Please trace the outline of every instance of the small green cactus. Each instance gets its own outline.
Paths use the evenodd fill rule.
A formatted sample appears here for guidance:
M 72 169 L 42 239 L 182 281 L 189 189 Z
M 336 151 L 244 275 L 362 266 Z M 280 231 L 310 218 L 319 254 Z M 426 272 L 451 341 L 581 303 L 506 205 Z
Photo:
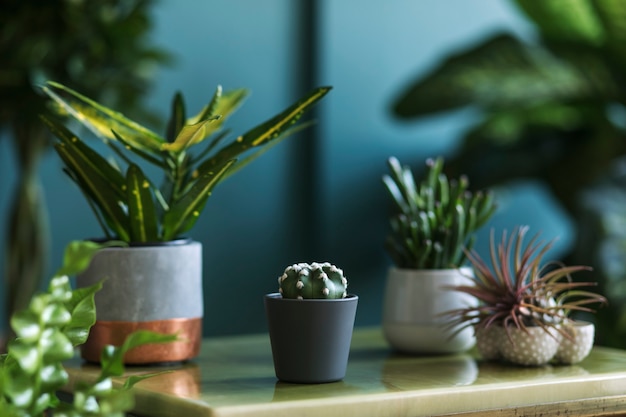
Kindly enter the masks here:
M 338 299 L 346 297 L 347 281 L 342 270 L 327 262 L 321 263 L 313 262 L 312 264 L 304 263 L 295 264 L 287 267 L 282 275 L 278 279 L 279 287 L 279 291 L 284 298 L 295 299 Z
M 443 158 L 429 159 L 425 162 L 428 171 L 424 180 L 417 184 L 409 168 L 401 165 L 397 158 L 391 157 L 388 161 L 390 175 L 383 175 L 383 181 L 395 205 L 395 210 L 390 219 L 391 231 L 386 242 L 386 249 L 396 265 L 401 268 L 414 269 L 429 269 L 452 268 L 461 266 L 466 259 L 464 249 L 471 250 L 475 238 L 474 234 L 491 216 L 495 210 L 494 198 L 490 192 L 480 192 L 473 193 L 468 190 L 469 182 L 466 176 L 449 180 L 443 172 Z

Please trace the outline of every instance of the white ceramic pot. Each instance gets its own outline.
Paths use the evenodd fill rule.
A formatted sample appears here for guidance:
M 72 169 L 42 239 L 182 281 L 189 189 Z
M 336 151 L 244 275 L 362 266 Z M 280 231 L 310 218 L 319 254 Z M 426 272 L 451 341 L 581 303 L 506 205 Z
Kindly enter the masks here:
M 555 328 L 545 329 L 538 327 L 527 327 L 525 331 L 512 326 L 508 331 L 499 326 L 500 336 L 500 346 L 499 350 L 503 358 L 508 361 L 519 365 L 530 366 L 539 366 L 547 364 L 556 354 L 560 344 L 562 336 Z
M 592 322 L 576 321 L 564 325 L 562 329 L 568 336 L 562 338 L 560 345 L 555 358 L 558 362 L 566 364 L 574 364 L 579 362 L 588 356 L 594 344 L 595 330 L 595 326 Z
M 455 353 L 469 350 L 475 343 L 474 331 L 470 326 L 455 334 L 454 330 L 446 327 L 450 320 L 441 314 L 454 309 L 476 306 L 477 300 L 468 294 L 447 289 L 446 286 L 472 285 L 470 268 L 437 270 L 411 270 L 392 267 L 388 272 L 384 297 L 382 326 L 385 338 L 393 348 L 408 353 Z
M 86 287 L 104 279 L 103 287 L 95 296 L 97 318 L 87 341 L 81 348 L 81 356 L 88 361 L 98 362 L 102 348 L 107 344 L 120 345 L 128 335 L 137 330 L 147 330 L 179 335 L 179 341 L 163 344 L 149 344 L 132 350 L 125 355 L 125 362 L 129 364 L 143 364 L 182 361 L 195 357 L 199 352 L 202 333 L 203 300 L 202 281 L 202 245 L 198 242 L 183 240 L 160 245 L 104 248 L 100 250 L 93 258 L 88 269 L 76 277 L 77 288 Z
M 496 360 L 501 358 L 500 350 L 500 346 L 503 333 L 503 330 L 501 326 L 491 326 L 486 328 L 482 327 L 475 327 L 476 343 L 477 350 L 483 359 L 488 360 Z
M 476 333 L 478 350 L 484 360 L 494 360 L 503 359 L 514 364 L 529 366 L 541 366 L 553 361 L 564 364 L 574 364 L 580 362 L 589 355 L 594 343 L 595 327 L 593 323 L 574 321 L 563 325 L 558 329 L 550 328 L 549 333 L 540 327 L 527 327 L 526 331 L 510 326 L 508 334 L 505 329 L 498 325 L 494 325 L 487 328 L 477 328 Z M 567 338 L 562 333 L 568 334 Z

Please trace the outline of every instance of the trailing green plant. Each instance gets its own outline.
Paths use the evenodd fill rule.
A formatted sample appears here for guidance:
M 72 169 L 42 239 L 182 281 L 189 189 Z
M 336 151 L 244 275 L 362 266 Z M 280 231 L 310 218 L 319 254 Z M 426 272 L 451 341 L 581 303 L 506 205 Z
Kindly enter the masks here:
M 107 238 L 115 238 L 130 242 L 168 241 L 179 237 L 192 228 L 216 185 L 231 174 L 240 169 L 301 126 L 293 126 L 308 109 L 328 93 L 330 87 L 316 88 L 281 113 L 255 127 L 226 144 L 222 143 L 230 132 L 221 128 L 224 122 L 239 106 L 248 93 L 245 89 L 239 89 L 223 93 L 221 87 L 217 88 L 210 102 L 194 116 L 187 118 L 183 96 L 179 92 L 173 99 L 171 116 L 165 136 L 161 136 L 116 112 L 58 83 L 49 82 L 42 88 L 63 110 L 85 125 L 104 141 L 127 167 L 125 171 L 121 171 L 118 163 L 109 161 L 87 145 L 61 123 L 49 118 L 43 119 L 59 140 L 55 149 L 65 164 L 67 173 L 79 187 L 92 207 Z M 135 158 L 154 166 L 164 174 L 160 184 L 146 175 Z
M 505 230 L 500 241 L 497 245 L 492 230 L 490 242 L 491 267 L 474 251 L 468 252 L 467 256 L 473 266 L 474 274 L 470 278 L 474 284 L 451 287 L 452 290 L 460 291 L 476 297 L 480 303 L 476 306 L 458 309 L 445 313 L 453 319 L 450 326 L 460 329 L 470 326 L 481 328 L 488 328 L 492 326 L 501 326 L 509 332 L 512 327 L 525 330 L 530 326 L 539 326 L 550 334 L 555 330 L 567 336 L 561 329 L 561 325 L 570 319 L 570 313 L 575 311 L 594 312 L 588 305 L 606 303 L 605 297 L 579 288 L 593 286 L 596 282 L 574 282 L 570 275 L 576 272 L 592 270 L 587 266 L 566 266 L 554 262 L 543 264 L 543 257 L 552 246 L 554 241 L 545 244 L 535 235 L 527 244 L 523 243 L 529 227 L 518 227 L 508 238 Z
M 314 262 L 310 264 L 306 263 L 299 263 L 287 267 L 284 272 L 278 279 L 279 287 L 279 291 L 283 298 L 298 299 L 339 299 L 344 298 L 348 295 L 346 291 L 348 283 L 342 270 L 327 262 L 321 263 Z
M 128 388 L 153 374 L 128 378 L 122 388 L 114 388 L 111 377 L 124 375 L 123 357 L 128 350 L 146 343 L 158 343 L 176 340 L 176 336 L 143 331 L 134 333 L 119 347 L 108 346 L 102 353 L 101 360 L 102 369 L 97 379 L 92 384 L 83 383 L 76 386 L 72 403 L 61 403 L 56 393 L 70 381 L 62 363 L 74 356 L 74 347 L 85 342 L 91 327 L 95 322 L 95 308 L 94 295 L 102 287 L 102 283 L 72 291 L 68 275 L 73 275 L 85 269 L 94 253 L 105 245 L 89 242 L 74 242 L 68 245 L 63 266 L 51 280 L 47 292 L 35 295 L 26 309 L 16 312 L 11 318 L 11 325 L 17 337 L 8 344 L 8 353 L 0 356 L 0 415 L 11 417 L 40 417 L 46 415 L 61 417 L 97 416 L 120 417 L 133 406 L 133 397 Z M 109 242 L 107 246 L 116 245 L 121 242 Z
M 462 176 L 458 179 L 449 179 L 443 172 L 444 161 L 442 157 L 426 160 L 426 166 L 428 171 L 424 179 L 417 185 L 409 167 L 401 165 L 397 158 L 391 157 L 388 161 L 390 175 L 383 175 L 383 181 L 394 204 L 394 211 L 390 218 L 391 231 L 386 240 L 385 245 L 387 252 L 398 267 L 412 269 L 434 269 L 460 267 L 465 261 L 464 248 L 472 249 L 475 239 L 474 232 L 485 224 L 495 211 L 496 207 L 492 193 L 480 191 L 473 193 L 468 190 L 469 182 L 466 176 Z

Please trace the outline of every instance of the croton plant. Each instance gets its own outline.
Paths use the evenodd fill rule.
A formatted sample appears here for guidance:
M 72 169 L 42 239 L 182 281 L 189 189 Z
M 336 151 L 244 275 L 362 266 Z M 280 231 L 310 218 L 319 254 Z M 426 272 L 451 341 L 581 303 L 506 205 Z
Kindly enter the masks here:
M 55 149 L 65 164 L 65 171 L 79 187 L 93 210 L 107 238 L 131 242 L 145 242 L 168 241 L 178 238 L 193 227 L 215 186 L 284 138 L 304 126 L 296 124 L 303 114 L 329 92 L 330 87 L 315 88 L 284 111 L 244 133 L 228 140 L 231 131 L 223 129 L 224 122 L 240 105 L 248 93 L 244 88 L 223 92 L 221 87 L 217 88 L 208 104 L 193 116 L 188 117 L 182 93 L 175 94 L 172 104 L 172 110 L 165 134 L 162 136 L 147 128 L 63 85 L 49 81 L 43 88 L 44 93 L 54 100 L 60 113 L 68 114 L 86 126 L 106 143 L 118 158 L 113 160 L 101 155 L 57 120 L 44 117 L 44 121 L 58 138 Z M 162 174 L 162 178 L 155 179 L 148 176 L 142 163 L 150 165 Z

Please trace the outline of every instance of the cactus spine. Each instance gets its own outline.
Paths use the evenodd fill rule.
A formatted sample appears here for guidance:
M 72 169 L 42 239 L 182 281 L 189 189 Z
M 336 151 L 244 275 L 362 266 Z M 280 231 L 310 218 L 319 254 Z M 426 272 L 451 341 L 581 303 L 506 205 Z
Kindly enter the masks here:
M 279 287 L 279 291 L 284 298 L 297 299 L 337 299 L 346 297 L 347 281 L 342 270 L 327 262 L 321 263 L 312 262 L 312 264 L 302 263 L 295 264 L 287 267 L 284 272 L 278 279 Z
M 457 180 L 449 180 L 443 172 L 443 158 L 431 159 L 426 160 L 427 174 L 422 183 L 416 184 L 412 173 L 408 167 L 402 166 L 396 158 L 392 157 L 388 161 L 390 175 L 383 175 L 383 181 L 395 205 L 395 210 L 390 219 L 391 231 L 384 246 L 396 265 L 401 268 L 420 269 L 433 269 L 459 267 L 466 259 L 463 249 L 470 250 L 474 242 L 474 232 L 484 224 L 495 211 L 493 195 L 488 192 L 471 193 L 468 189 L 469 183 L 467 177 L 462 176 Z

